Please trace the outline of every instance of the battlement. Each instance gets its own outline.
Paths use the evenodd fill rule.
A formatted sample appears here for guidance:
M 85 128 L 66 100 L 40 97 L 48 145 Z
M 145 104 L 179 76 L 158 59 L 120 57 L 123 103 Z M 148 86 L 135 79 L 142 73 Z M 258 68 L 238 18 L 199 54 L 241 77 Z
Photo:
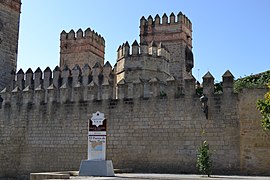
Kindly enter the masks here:
M 124 57 L 133 56 L 143 56 L 143 55 L 147 56 L 162 57 L 166 60 L 169 61 L 170 57 L 170 53 L 169 52 L 162 43 L 159 43 L 157 46 L 156 42 L 152 41 L 148 46 L 148 43 L 146 42 L 141 43 L 141 45 L 140 46 L 136 40 L 135 40 L 132 45 L 132 47 L 130 50 L 130 46 L 128 42 L 124 43 L 121 45 L 119 47 L 117 51 L 117 60 L 119 60 Z
M 181 12 L 180 11 L 176 17 L 174 14 L 175 13 L 171 13 L 169 17 L 169 19 L 166 13 L 163 14 L 162 19 L 158 14 L 153 18 L 150 14 L 147 19 L 143 16 L 142 17 L 140 21 L 140 25 L 141 27 L 150 26 L 157 26 L 161 25 L 162 26 L 166 26 L 176 24 L 181 24 L 185 26 L 191 31 L 192 31 L 192 24 L 190 20 Z
M 1 4 L 2 4 L 8 7 L 13 10 L 18 11 L 16 12 L 20 12 L 21 8 L 21 0 L 1 0 L 0 3 Z
M 76 64 L 83 68 L 84 64 L 90 64 L 90 66 L 95 66 L 93 65 L 97 62 L 104 64 L 105 46 L 105 41 L 103 37 L 95 31 L 89 28 L 84 31 L 84 33 L 80 28 L 75 34 L 75 30 L 71 30 L 67 33 L 63 30 L 60 36 L 60 67 L 62 68 L 66 65 L 70 67 L 74 66 Z
M 52 72 L 50 68 L 46 68 L 43 72 L 39 68 L 33 73 L 32 69 L 28 69 L 25 74 L 22 69 L 17 72 L 12 90 L 3 89 L 0 94 L 3 100 L 3 104 L 16 104 L 33 103 L 38 105 L 44 103 L 57 102 L 61 103 L 72 102 L 95 101 L 115 99 L 152 98 L 158 97 L 175 98 L 179 97 L 180 93 L 177 88 L 176 80 L 172 76 L 163 81 L 156 77 L 146 80 L 141 78 L 128 82 L 124 78 L 116 84 L 114 84 L 114 78 L 111 65 L 107 62 L 103 67 L 98 62 L 92 69 L 86 64 L 82 70 L 77 64 L 71 71 L 67 66 L 62 71 L 57 65 Z M 185 88 L 183 96 L 190 98 L 196 96 L 196 85 L 195 78 L 191 75 L 185 79 Z M 206 96 L 211 97 L 214 92 L 214 78 L 209 71 L 203 78 L 203 91 Z M 233 84 L 233 76 L 228 70 L 223 76 L 223 84 L 224 82 L 223 93 L 225 96 L 232 94 Z
M 140 37 L 141 43 L 145 41 L 149 43 L 152 41 L 161 42 L 179 42 L 179 40 L 182 40 L 186 42 L 186 44 L 192 47 L 192 24 L 190 20 L 181 12 L 176 16 L 175 17 L 174 13 L 171 13 L 169 17 L 168 17 L 166 13 L 163 14 L 162 18 L 157 14 L 154 19 L 150 14 L 147 19 L 143 16 L 140 20 Z
M 94 42 L 92 43 L 95 44 L 95 43 L 100 45 L 105 46 L 105 41 L 103 37 L 99 34 L 93 30 L 92 30 L 89 28 L 87 28 L 83 33 L 82 29 L 77 30 L 76 34 L 75 32 L 72 28 L 69 33 L 67 33 L 63 30 L 61 33 L 61 38 L 60 36 L 61 41 L 68 40 L 76 40 L 85 39 L 89 39 Z

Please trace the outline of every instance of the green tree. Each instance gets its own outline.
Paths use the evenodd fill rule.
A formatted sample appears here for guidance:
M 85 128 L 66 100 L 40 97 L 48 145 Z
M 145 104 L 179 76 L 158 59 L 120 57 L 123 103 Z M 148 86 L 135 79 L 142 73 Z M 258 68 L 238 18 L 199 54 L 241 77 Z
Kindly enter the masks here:
M 257 108 L 260 112 L 262 116 L 261 123 L 262 126 L 264 130 L 270 130 L 270 91 L 269 91 L 265 94 L 264 99 L 258 99 L 257 102 Z M 270 88 L 270 85 L 267 86 Z
M 198 150 L 199 154 L 197 156 L 197 167 L 200 172 L 205 175 L 209 175 L 207 176 L 210 177 L 212 170 L 212 166 L 211 155 L 209 149 L 209 143 L 208 145 L 207 141 L 203 141 L 202 145 L 200 146 Z
M 240 92 L 242 89 L 247 88 L 263 88 L 267 87 L 267 86 L 270 82 L 270 70 L 267 71 L 259 74 L 253 75 L 252 75 L 242 78 L 237 79 L 234 83 L 234 88 L 235 92 Z

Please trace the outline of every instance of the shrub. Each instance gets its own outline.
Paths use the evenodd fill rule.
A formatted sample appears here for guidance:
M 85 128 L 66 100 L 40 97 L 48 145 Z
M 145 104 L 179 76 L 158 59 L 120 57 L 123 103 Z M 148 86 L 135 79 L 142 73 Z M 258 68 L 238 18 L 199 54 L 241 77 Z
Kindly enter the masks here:
M 234 89 L 236 92 L 240 92 L 243 88 L 264 88 L 268 86 L 266 85 L 270 83 L 270 70 L 256 75 L 253 75 L 242 78 L 237 79 L 234 83 Z
M 209 149 L 209 143 L 208 145 L 207 141 L 203 141 L 201 146 L 200 146 L 198 150 L 199 154 L 197 156 L 197 164 L 196 164 L 198 169 L 202 174 L 207 175 L 209 176 L 207 177 L 210 177 L 212 169 L 212 163 L 210 155 L 211 156 Z

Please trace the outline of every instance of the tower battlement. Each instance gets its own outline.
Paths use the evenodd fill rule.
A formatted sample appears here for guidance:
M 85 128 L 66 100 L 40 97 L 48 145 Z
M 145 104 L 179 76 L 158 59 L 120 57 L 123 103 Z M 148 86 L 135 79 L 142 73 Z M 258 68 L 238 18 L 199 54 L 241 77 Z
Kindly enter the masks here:
M 141 45 L 140 46 L 136 40 L 132 43 L 132 47 L 131 49 L 128 41 L 127 41 L 121 45 L 119 47 L 117 51 L 117 61 L 124 57 L 141 55 L 145 55 L 159 57 L 164 57 L 168 62 L 170 58 L 170 54 L 168 50 L 164 47 L 162 43 L 159 43 L 157 46 L 156 42 L 153 41 L 149 44 L 146 43 L 148 42 L 141 43 Z
M 84 33 L 80 28 L 75 34 L 75 30 L 71 30 L 67 33 L 63 30 L 60 36 L 60 67 L 62 68 L 66 65 L 70 67 L 75 66 L 73 65 L 78 64 L 82 68 L 85 64 L 89 64 L 90 66 L 94 66 L 96 62 L 98 62 L 103 65 L 104 64 L 105 46 L 105 41 L 103 37 L 95 31 L 89 28 L 84 31 Z
M 154 41 L 148 45 L 146 42 L 139 45 L 136 40 L 133 43 L 131 49 L 128 42 L 124 43 L 118 48 L 117 55 L 117 61 L 115 70 L 116 78 L 117 83 L 123 79 L 128 82 L 140 79 L 150 80 L 152 77 L 156 77 L 162 81 L 164 81 L 170 77 L 169 66 L 170 54 L 166 48 L 160 42 L 158 46 Z
M 181 24 L 185 26 L 191 31 L 192 31 L 192 24 L 188 17 L 187 17 L 181 12 L 180 11 L 176 17 L 174 13 L 171 13 L 169 17 L 168 17 L 166 13 L 163 14 L 161 19 L 158 13 L 154 18 L 150 15 L 149 15 L 147 19 L 143 16 L 142 17 L 140 21 L 140 25 L 141 27 L 146 26 L 156 25 L 154 26 L 163 25 L 172 25 L 176 23 L 177 24 Z
M 99 34 L 93 30 L 92 30 L 89 28 L 87 28 L 83 33 L 82 29 L 77 30 L 76 34 L 75 32 L 72 28 L 69 33 L 67 33 L 63 30 L 61 34 L 61 38 L 60 38 L 62 41 L 67 40 L 76 40 L 85 39 L 89 39 L 94 42 L 92 43 L 100 45 L 105 46 L 105 41 L 103 37 Z
M 181 12 L 176 16 L 175 17 L 174 13 L 171 13 L 169 18 L 165 12 L 161 18 L 158 14 L 153 18 L 150 14 L 147 19 L 143 16 L 140 20 L 140 32 L 141 42 L 145 41 L 150 42 L 154 40 L 155 41 L 159 42 L 170 41 L 170 42 L 175 41 L 184 40 L 188 46 L 192 47 L 192 24 L 190 20 Z

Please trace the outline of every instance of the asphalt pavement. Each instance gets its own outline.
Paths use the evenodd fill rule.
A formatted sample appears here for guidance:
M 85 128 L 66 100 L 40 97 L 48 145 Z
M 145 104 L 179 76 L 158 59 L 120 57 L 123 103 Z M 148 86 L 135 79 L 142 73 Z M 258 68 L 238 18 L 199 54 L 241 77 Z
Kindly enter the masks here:
M 270 180 L 270 176 L 231 176 L 217 175 L 213 175 L 210 177 L 205 176 L 201 175 L 197 175 L 169 174 L 142 174 L 128 173 L 125 173 L 121 174 L 115 174 L 115 177 L 86 177 L 74 176 L 70 177 L 70 179 L 77 180 Z

